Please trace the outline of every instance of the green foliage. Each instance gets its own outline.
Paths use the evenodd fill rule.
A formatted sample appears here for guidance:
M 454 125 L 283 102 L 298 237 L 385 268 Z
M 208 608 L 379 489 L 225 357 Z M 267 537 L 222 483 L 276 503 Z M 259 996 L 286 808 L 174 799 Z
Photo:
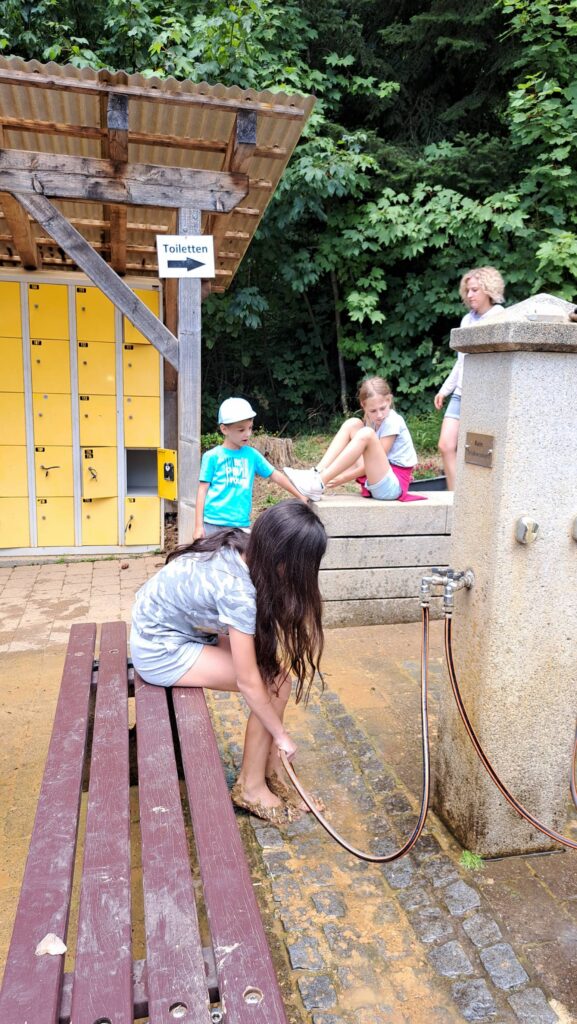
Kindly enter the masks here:
M 258 403 L 267 429 L 300 433 L 322 429 L 337 412 L 342 391 L 351 397 L 359 377 L 370 372 L 388 376 L 403 414 L 430 414 L 432 397 L 454 361 L 447 339 L 465 311 L 458 297 L 459 278 L 471 265 L 494 264 L 504 273 L 509 303 L 544 289 L 572 300 L 575 295 L 577 200 L 577 0 L 412 0 L 396 6 L 377 0 L 283 0 L 183 0 L 176 6 L 169 0 L 4 0 L 0 13 L 0 50 L 26 57 L 223 83 L 248 88 L 315 93 L 315 109 L 230 291 L 204 303 L 204 426 L 212 429 L 219 401 L 231 393 L 245 394 Z M 431 418 L 431 438 L 438 424 Z
M 482 857 L 467 850 L 463 850 L 459 862 L 461 866 L 468 870 L 474 871 L 477 870 L 484 870 L 485 865 Z

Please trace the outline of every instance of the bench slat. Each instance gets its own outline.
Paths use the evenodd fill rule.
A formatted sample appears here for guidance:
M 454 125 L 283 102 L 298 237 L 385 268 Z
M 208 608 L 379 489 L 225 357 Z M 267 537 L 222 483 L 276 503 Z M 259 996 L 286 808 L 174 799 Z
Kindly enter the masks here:
M 137 723 L 137 740 L 144 902 L 147 942 L 147 968 L 148 1014 L 155 1023 L 171 1022 L 176 1018 L 169 1013 L 171 1007 L 180 1005 L 183 1009 L 178 1019 L 184 1024 L 210 1024 L 210 1012 L 205 963 L 201 944 L 175 757 L 166 690 L 143 682 L 135 672 L 135 688 Z
M 287 1019 L 236 821 L 203 691 L 199 688 L 174 687 L 173 697 L 194 831 L 215 955 L 220 994 L 226 1010 L 226 1018 L 235 1024 L 287 1024 Z M 261 992 L 260 1003 L 246 1001 L 251 989 L 258 1000 Z M 213 827 L 213 819 L 218 814 L 218 828 Z
M 50 932 L 65 940 L 67 932 L 88 722 L 89 702 L 96 628 L 93 623 L 72 626 L 53 727 L 10 948 L 8 954 L 0 1003 L 1 1022 L 53 1024 L 58 1021 L 64 957 L 51 955 L 35 956 L 36 944 Z
M 71 1013 L 74 1024 L 91 1024 L 104 1019 L 114 1024 L 125 1024 L 132 1019 L 133 1005 L 130 900 L 130 837 L 126 628 L 122 621 L 102 625 L 98 677 L 79 914 L 78 934 Z

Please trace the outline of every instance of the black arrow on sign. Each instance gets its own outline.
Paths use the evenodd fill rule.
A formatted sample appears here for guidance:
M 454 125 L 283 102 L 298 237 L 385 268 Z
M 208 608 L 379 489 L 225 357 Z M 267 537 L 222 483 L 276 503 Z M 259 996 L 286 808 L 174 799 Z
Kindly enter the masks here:
M 167 263 L 168 268 L 181 268 L 190 271 L 203 266 L 206 265 L 187 256 L 186 260 L 168 260 Z

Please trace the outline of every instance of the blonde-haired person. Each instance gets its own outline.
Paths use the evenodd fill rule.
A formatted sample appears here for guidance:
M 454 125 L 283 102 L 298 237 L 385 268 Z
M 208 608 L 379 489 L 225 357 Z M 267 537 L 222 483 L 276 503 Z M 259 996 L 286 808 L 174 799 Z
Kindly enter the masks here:
M 294 469 L 284 466 L 284 473 L 303 496 L 315 501 L 320 500 L 325 489 L 358 479 L 364 496 L 380 500 L 405 500 L 417 457 L 410 433 L 404 420 L 393 408 L 393 396 L 387 381 L 381 377 L 372 377 L 362 381 L 358 391 L 358 400 L 364 414 L 363 419 L 353 417 L 344 421 L 318 464 L 312 469 Z M 366 478 L 366 486 L 358 478 Z
M 470 327 L 484 322 L 497 312 L 503 311 L 505 283 L 499 271 L 489 265 L 467 271 L 461 279 L 459 289 L 460 297 L 470 311 L 461 319 L 460 328 Z M 441 409 L 447 396 L 451 395 L 442 424 L 438 445 L 442 458 L 448 489 L 453 491 L 455 484 L 457 447 L 459 428 L 461 396 L 465 353 L 458 353 L 457 359 L 451 372 L 442 385 L 434 400 L 436 410 Z

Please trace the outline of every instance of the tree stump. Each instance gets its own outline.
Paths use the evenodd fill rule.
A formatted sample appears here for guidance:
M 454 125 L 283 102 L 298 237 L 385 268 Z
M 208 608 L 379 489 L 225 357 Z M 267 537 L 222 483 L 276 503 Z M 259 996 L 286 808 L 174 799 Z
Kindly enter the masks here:
M 292 439 L 288 438 L 282 438 L 265 435 L 258 435 L 251 438 L 251 445 L 255 448 L 277 468 L 282 470 L 283 466 L 292 466 L 295 462 L 295 458 Z

